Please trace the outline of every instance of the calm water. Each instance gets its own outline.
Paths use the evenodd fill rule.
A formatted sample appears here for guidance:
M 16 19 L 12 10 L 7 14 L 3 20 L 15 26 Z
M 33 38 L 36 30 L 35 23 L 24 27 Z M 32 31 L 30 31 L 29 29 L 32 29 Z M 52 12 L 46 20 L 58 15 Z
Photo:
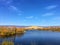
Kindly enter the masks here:
M 29 31 L 25 32 L 22 36 L 17 36 L 5 38 L 0 38 L 0 43 L 1 43 L 6 40 L 9 41 L 15 42 L 14 43 L 14 45 L 60 45 L 60 32 L 56 32 L 48 31 L 41 31 L 35 30 L 33 31 Z

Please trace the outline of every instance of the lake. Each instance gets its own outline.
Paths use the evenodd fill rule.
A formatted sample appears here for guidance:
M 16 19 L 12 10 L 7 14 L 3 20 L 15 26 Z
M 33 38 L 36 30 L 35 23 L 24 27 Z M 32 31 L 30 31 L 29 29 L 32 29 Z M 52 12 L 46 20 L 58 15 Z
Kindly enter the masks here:
M 29 30 L 31 31 L 27 31 L 22 35 L 17 35 L 12 37 L 0 38 L 0 45 L 3 43 L 1 42 L 7 41 L 11 41 L 15 44 L 13 45 L 60 45 L 60 32 L 56 32 L 48 31 L 43 31 L 33 30 Z

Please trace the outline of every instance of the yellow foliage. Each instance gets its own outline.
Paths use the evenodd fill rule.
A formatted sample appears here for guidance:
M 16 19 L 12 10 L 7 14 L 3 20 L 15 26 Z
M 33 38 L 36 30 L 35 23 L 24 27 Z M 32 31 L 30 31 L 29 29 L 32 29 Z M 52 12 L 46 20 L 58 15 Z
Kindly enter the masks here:
M 0 35 L 4 35 L 3 31 L 2 33 L 1 31 Z
M 11 41 L 6 41 L 2 42 L 2 45 L 13 45 L 15 44 Z

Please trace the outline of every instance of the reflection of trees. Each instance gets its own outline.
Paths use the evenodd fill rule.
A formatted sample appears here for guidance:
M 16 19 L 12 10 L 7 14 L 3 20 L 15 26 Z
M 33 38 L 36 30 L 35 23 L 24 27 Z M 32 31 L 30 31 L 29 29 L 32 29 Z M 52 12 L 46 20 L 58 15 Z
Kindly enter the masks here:
M 5 37 L 1 39 L 0 37 L 1 43 L 1 44 L 6 41 L 8 41 L 5 43 L 10 42 L 12 42 L 17 43 L 15 42 L 16 36 L 17 35 L 10 37 Z M 18 35 L 17 36 L 18 38 Z M 19 36 L 20 38 L 20 35 Z
M 13 42 L 15 41 L 14 37 L 3 37 L 5 38 L 0 38 L 0 45 L 3 45 L 7 43 L 8 45 L 8 43 L 11 44 L 9 43 L 13 44 L 11 43 L 15 44 Z
M 3 40 L 2 45 L 13 45 L 15 44 L 11 41 L 4 41 Z

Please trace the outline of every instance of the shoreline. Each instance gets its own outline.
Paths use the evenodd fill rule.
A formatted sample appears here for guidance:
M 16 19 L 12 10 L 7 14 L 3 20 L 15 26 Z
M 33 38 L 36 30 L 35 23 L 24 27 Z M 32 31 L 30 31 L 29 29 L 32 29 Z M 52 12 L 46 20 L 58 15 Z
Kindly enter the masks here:
M 19 28 L 21 27 L 18 28 L 14 26 L 12 27 L 8 27 L 2 26 L 4 27 L 0 26 L 0 37 L 3 37 L 8 36 L 6 37 L 11 36 L 18 34 L 24 34 L 26 31 L 31 30 L 37 30 L 41 31 L 39 30 L 48 31 L 53 31 L 54 32 L 55 31 L 60 32 L 60 27 L 55 28 L 51 27 L 47 28 L 49 27 L 42 28 L 44 27 L 31 26 L 31 27 Z

